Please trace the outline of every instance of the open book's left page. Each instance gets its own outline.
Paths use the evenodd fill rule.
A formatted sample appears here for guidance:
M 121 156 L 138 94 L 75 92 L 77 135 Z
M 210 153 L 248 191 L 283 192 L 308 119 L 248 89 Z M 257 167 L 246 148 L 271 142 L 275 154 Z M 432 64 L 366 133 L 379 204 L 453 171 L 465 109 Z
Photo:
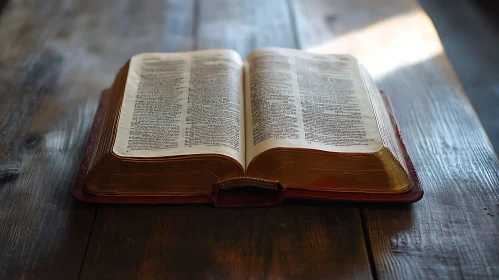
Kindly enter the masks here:
M 228 50 L 210 50 L 184 53 L 146 53 L 134 56 L 131 60 L 124 93 L 124 97 L 120 113 L 116 138 L 112 152 L 121 157 L 158 157 L 199 154 L 221 154 L 234 158 L 244 166 L 245 159 L 242 75 L 242 60 L 236 52 Z

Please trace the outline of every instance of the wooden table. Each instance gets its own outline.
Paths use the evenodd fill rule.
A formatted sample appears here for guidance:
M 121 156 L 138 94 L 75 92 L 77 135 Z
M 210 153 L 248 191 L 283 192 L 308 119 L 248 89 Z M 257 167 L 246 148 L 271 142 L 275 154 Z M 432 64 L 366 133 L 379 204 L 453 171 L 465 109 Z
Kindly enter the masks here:
M 431 22 L 418 4 L 411 0 L 291 0 L 141 1 L 12 1 L 3 8 L 0 19 L 0 278 L 92 279 L 97 278 L 240 278 L 244 276 L 280 278 L 449 278 L 499 278 L 499 163 L 447 57 Z M 114 206 L 81 204 L 71 197 L 71 190 L 101 90 L 109 86 L 119 67 L 132 55 L 148 51 L 168 52 L 212 48 L 233 48 L 245 57 L 253 48 L 272 46 L 308 49 L 319 52 L 348 52 L 358 57 L 375 77 L 379 87 L 390 95 L 411 155 L 426 193 L 423 200 L 411 206 L 389 206 L 329 203 L 287 203 L 275 208 L 219 209 L 208 206 Z

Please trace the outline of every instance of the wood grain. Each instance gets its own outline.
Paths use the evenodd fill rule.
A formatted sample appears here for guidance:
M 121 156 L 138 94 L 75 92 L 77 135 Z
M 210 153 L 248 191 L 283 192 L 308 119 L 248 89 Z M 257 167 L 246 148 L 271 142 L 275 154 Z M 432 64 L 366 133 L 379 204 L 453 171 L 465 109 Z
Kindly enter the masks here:
M 77 203 L 70 199 L 70 190 L 79 160 L 79 155 L 93 112 L 93 105 L 86 102 L 87 98 L 66 92 L 59 84 L 67 63 L 63 54 L 46 45 L 56 21 L 63 20 L 54 7 L 47 6 L 46 16 L 54 16 L 54 21 L 43 21 L 33 15 L 33 12 L 24 5 L 11 2 L 3 11 L 0 20 L 0 36 L 2 43 L 0 50 L 0 225 L 0 278 L 5 279 L 34 278 L 52 278 L 57 276 L 63 278 L 76 278 L 84 252 L 94 213 L 93 207 Z M 54 267 L 55 263 L 62 264 L 59 268 Z M 59 106 L 63 101 L 66 106 Z
M 378 86 L 389 93 L 411 156 L 419 173 L 425 193 L 423 200 L 410 207 L 367 207 L 362 210 L 368 232 L 377 278 L 409 279 L 422 278 L 456 279 L 469 278 L 499 278 L 499 203 L 499 167 L 497 159 L 483 130 L 446 56 L 431 22 L 418 5 L 410 1 L 397 1 L 395 5 L 387 5 L 395 1 L 350 1 L 341 4 L 318 0 L 313 3 L 309 1 L 296 1 L 301 40 L 305 46 L 320 52 L 348 52 L 358 57 L 375 76 Z M 329 24 L 327 19 L 331 13 L 352 17 L 369 24 L 354 30 L 339 19 L 337 24 Z M 391 10 L 392 17 L 379 21 L 376 15 Z
M 100 207 L 81 274 L 81 279 L 110 278 L 224 278 L 235 279 L 251 277 L 256 278 L 371 278 L 371 273 L 365 246 L 358 207 L 329 204 L 288 204 L 273 208 L 220 209 L 209 206 L 184 206 Z M 271 45 L 293 47 L 295 43 L 287 1 L 225 1 L 201 1 L 189 9 L 175 11 L 178 18 L 184 18 L 186 24 L 192 20 L 192 15 L 196 13 L 198 25 L 191 30 L 183 30 L 185 38 L 195 36 L 196 47 L 200 49 L 211 48 L 233 48 L 243 56 L 255 48 Z M 189 50 L 182 47 L 176 51 Z
M 285 278 L 290 277 L 327 278 L 331 277 L 346 278 L 358 277 L 367 279 L 371 276 L 365 254 L 365 246 L 359 233 L 360 221 L 356 208 L 349 208 L 325 204 L 295 205 L 287 203 L 279 207 L 269 208 L 238 208 L 230 210 L 208 206 L 183 206 L 171 207 L 163 206 L 102 208 L 97 218 L 88 252 L 82 272 L 82 279 L 124 277 L 150 279 L 162 277 L 175 278 L 220 278 L 237 279 L 249 277 L 256 278 Z M 357 233 L 352 229 L 356 224 Z
M 147 50 L 162 49 L 163 33 L 163 1 L 149 2 L 147 6 L 138 5 L 133 1 L 9 1 L 0 17 L 0 147 L 0 279 L 35 278 L 60 279 L 77 279 L 95 212 L 93 205 L 81 205 L 70 196 L 84 145 L 101 90 L 109 86 L 116 72 L 129 56 Z
M 487 1 L 479 1 L 459 0 L 453 1 L 453 5 L 446 5 L 445 1 L 419 0 L 423 7 L 434 23 L 450 61 L 454 67 L 457 74 L 497 154 L 499 150 L 499 111 L 496 106 L 499 102 L 499 58 L 499 31 L 496 18 L 486 18 L 486 12 L 494 13 L 493 6 L 499 11 L 499 1 L 490 1 L 488 10 L 484 11 L 480 8 L 486 8 Z M 477 6 L 484 3 L 483 7 Z
M 275 47 L 284 47 L 295 48 L 295 38 L 287 0 L 267 1 L 260 0 L 256 1 L 249 1 L 211 0 L 208 1 L 200 1 L 199 24 L 198 30 L 197 45 L 197 49 L 222 48 L 226 48 L 236 50 L 244 60 L 247 55 L 256 48 L 272 46 Z

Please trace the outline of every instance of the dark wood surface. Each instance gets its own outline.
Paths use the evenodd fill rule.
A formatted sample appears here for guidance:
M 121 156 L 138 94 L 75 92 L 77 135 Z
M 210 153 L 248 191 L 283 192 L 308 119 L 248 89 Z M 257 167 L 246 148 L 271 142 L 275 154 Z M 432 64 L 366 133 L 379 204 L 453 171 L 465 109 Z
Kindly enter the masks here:
M 417 3 L 411 0 L 362 0 L 218 1 L 44 1 L 38 3 L 20 0 L 9 2 L 0 15 L 0 226 L 0 278 L 86 279 L 105 278 L 245 278 L 390 278 L 498 278 L 499 274 L 499 168 L 497 159 L 429 20 Z M 426 192 L 424 199 L 412 206 L 385 206 L 325 203 L 286 203 L 278 207 L 249 209 L 218 209 L 207 206 L 97 206 L 75 202 L 70 193 L 100 91 L 109 86 L 118 68 L 133 54 L 148 51 L 183 51 L 208 48 L 233 48 L 245 57 L 253 48 L 264 46 L 294 47 L 321 52 L 349 52 L 360 58 L 374 76 L 380 88 L 389 93 L 403 133 Z
M 446 1 L 420 0 L 423 7 L 434 23 L 450 61 L 453 65 L 462 84 L 497 154 L 499 150 L 499 110 L 497 105 L 499 102 L 499 1 L 493 0 L 454 0 L 452 5 L 448 5 Z

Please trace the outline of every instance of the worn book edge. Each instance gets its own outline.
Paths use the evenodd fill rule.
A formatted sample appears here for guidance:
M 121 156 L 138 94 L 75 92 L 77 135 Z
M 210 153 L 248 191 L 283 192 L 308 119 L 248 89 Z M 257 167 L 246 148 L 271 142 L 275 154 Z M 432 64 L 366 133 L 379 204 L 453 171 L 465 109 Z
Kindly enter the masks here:
M 210 203 L 218 207 L 265 206 L 277 205 L 286 199 L 296 199 L 357 202 L 392 203 L 411 203 L 420 200 L 424 193 L 413 164 L 409 156 L 390 103 L 388 96 L 382 92 L 382 96 L 388 110 L 399 140 L 401 144 L 411 180 L 414 187 L 408 192 L 396 194 L 366 193 L 361 193 L 305 190 L 284 188 L 277 182 L 261 182 L 261 180 L 248 178 L 237 178 L 217 183 L 213 188 L 213 192 L 208 195 L 176 196 L 157 196 L 95 195 L 84 191 L 84 178 L 87 173 L 104 111 L 109 103 L 109 93 L 106 89 L 102 94 L 100 100 L 89 135 L 73 190 L 73 196 L 80 201 L 94 203 L 131 204 L 206 204 Z M 260 181 L 258 185 L 265 186 L 261 188 L 248 188 L 240 184 L 256 183 L 250 180 Z

